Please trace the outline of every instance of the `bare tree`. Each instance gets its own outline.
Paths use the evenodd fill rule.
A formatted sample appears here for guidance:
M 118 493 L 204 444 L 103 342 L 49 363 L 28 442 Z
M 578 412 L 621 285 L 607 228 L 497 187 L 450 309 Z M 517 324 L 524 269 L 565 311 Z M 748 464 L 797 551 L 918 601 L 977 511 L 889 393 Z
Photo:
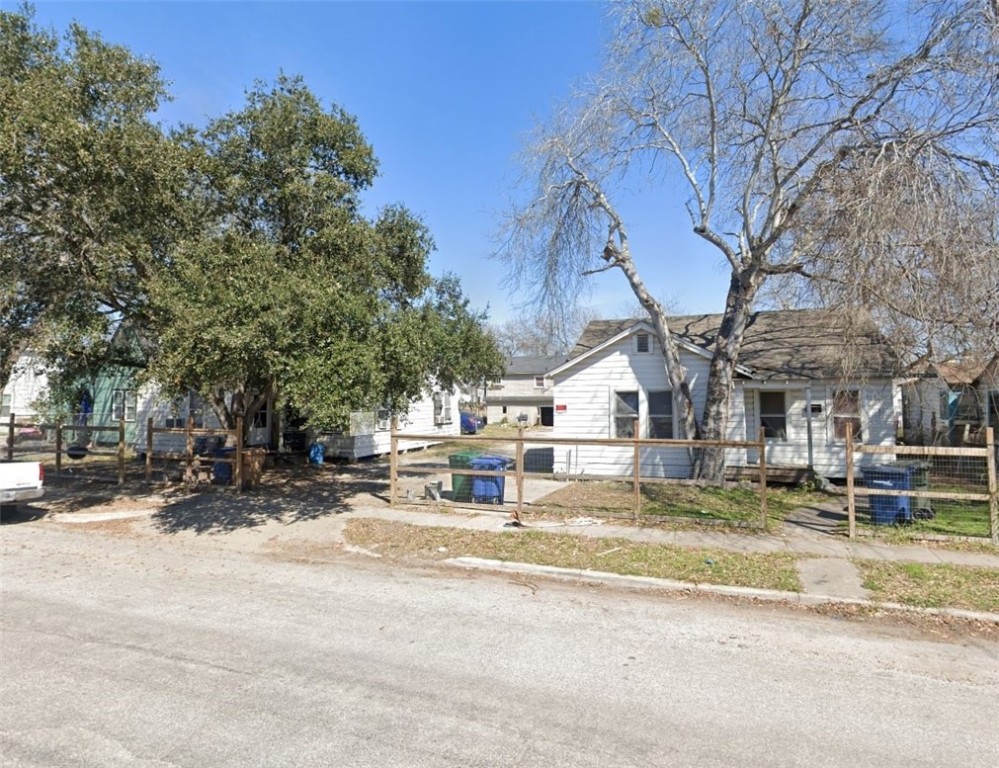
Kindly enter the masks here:
M 985 0 L 914 2 L 906 8 L 876 0 L 658 0 L 615 3 L 615 32 L 603 73 L 537 134 L 525 157 L 534 195 L 510 215 L 503 255 L 514 279 L 536 288 L 536 301 L 552 306 L 577 293 L 594 271 L 620 270 L 656 329 L 685 434 L 710 439 L 725 436 L 734 375 L 747 323 L 766 282 L 791 276 L 810 277 L 813 269 L 833 277 L 838 256 L 893 227 L 891 219 L 878 216 L 846 238 L 840 225 L 866 215 L 845 205 L 837 218 L 838 203 L 863 200 L 875 205 L 877 185 L 918 165 L 913 159 L 932 157 L 936 179 L 953 181 L 952 200 L 963 212 L 978 199 L 996 195 L 996 137 L 999 133 L 997 30 L 993 7 Z M 729 287 L 712 358 L 704 412 L 697 415 L 664 307 L 649 293 L 629 244 L 628 226 L 615 200 L 636 173 L 666 187 L 684 185 L 689 195 L 687 210 L 693 231 L 722 255 L 729 268 Z M 694 465 L 698 477 L 719 478 L 723 469 L 722 451 L 701 450 Z M 911 199 L 911 216 L 937 201 L 931 196 Z M 840 251 L 814 249 L 827 238 L 840 237 Z M 856 299 L 871 304 L 878 295 L 861 290 Z M 881 264 L 885 254 L 868 249 L 872 265 Z M 892 251 L 894 258 L 910 258 L 910 252 Z
M 597 313 L 588 307 L 569 306 L 555 314 L 544 311 L 536 311 L 495 324 L 490 329 L 499 349 L 507 356 L 554 356 L 567 353 L 572 347 L 588 322 L 598 318 Z

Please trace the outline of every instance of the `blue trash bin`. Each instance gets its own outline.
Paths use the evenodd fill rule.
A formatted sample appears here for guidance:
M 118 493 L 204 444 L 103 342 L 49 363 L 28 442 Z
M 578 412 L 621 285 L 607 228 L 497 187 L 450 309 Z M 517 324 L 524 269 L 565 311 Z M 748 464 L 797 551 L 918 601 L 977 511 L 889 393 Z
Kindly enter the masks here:
M 323 465 L 325 458 L 325 447 L 322 443 L 316 442 L 309 447 L 308 458 L 309 463 L 313 465 Z
M 869 497 L 871 520 L 872 525 L 889 525 L 912 522 L 911 496 L 884 496 L 872 494 Z M 901 491 L 912 490 L 912 477 L 916 468 L 909 466 L 898 466 L 877 465 L 863 469 L 863 479 L 866 487 L 873 489 L 879 488 L 887 490 Z
M 212 465 L 212 484 L 219 485 L 228 485 L 232 483 L 233 466 L 233 462 L 235 458 L 235 447 L 220 448 L 213 451 L 213 456 L 220 459 L 225 458 L 229 461 L 215 461 Z
M 505 487 L 505 476 L 480 476 L 472 475 L 472 502 L 480 503 L 503 504 Z M 505 457 L 493 456 L 480 456 L 471 460 L 470 464 L 471 470 L 498 471 L 496 472 L 506 471 L 509 460 Z

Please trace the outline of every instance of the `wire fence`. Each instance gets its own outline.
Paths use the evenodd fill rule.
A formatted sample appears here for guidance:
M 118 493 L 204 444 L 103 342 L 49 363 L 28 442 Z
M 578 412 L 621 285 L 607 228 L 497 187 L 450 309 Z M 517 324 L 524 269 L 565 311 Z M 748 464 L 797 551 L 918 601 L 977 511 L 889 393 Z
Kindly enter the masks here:
M 766 463 L 763 441 L 704 441 L 633 438 L 559 438 L 525 435 L 522 427 L 512 436 L 461 435 L 440 443 L 440 437 L 392 431 L 389 503 L 452 505 L 476 508 L 502 508 L 519 522 L 524 515 L 569 517 L 602 516 L 647 521 L 683 520 L 758 528 L 767 527 Z M 742 472 L 740 480 L 732 473 L 727 480 L 709 483 L 694 479 L 695 452 L 711 448 L 730 454 L 753 454 L 758 458 L 752 472 Z M 428 449 L 415 450 L 431 438 L 438 444 Z
M 999 495 L 996 476 L 997 456 L 993 430 L 990 426 L 983 432 L 981 445 L 957 447 L 919 446 L 879 446 L 854 444 L 851 433 L 847 437 L 847 486 L 849 534 L 851 538 L 858 536 L 858 526 L 872 532 L 901 526 L 918 533 L 933 535 L 989 538 L 999 545 Z

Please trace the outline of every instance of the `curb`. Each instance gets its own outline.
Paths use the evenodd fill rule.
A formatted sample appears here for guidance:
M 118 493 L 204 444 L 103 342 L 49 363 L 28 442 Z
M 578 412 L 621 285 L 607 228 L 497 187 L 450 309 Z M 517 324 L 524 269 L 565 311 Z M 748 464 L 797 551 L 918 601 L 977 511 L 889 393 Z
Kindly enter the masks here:
M 823 605 L 851 605 L 920 615 L 945 617 L 983 622 L 999 625 L 999 614 L 961 609 L 937 608 L 923 608 L 901 604 L 861 599 L 734 586 L 717 585 L 576 569 L 467 557 L 459 557 L 440 561 L 445 564 L 477 570 L 535 574 L 566 581 L 588 581 L 635 588 L 663 590 L 673 592 L 691 592 L 810 606 Z

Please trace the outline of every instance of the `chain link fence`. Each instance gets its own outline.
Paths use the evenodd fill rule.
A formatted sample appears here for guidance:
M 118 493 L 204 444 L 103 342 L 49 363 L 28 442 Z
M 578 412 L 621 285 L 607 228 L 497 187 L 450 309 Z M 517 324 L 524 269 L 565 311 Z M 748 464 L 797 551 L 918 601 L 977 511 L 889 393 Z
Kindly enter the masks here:
M 901 527 L 926 535 L 988 538 L 999 545 L 999 497 L 996 473 L 997 460 L 993 428 L 983 431 L 983 443 L 978 446 L 950 447 L 922 446 L 872 446 L 855 444 L 849 435 L 847 442 L 847 484 L 849 531 L 852 538 L 861 530 L 874 533 Z

